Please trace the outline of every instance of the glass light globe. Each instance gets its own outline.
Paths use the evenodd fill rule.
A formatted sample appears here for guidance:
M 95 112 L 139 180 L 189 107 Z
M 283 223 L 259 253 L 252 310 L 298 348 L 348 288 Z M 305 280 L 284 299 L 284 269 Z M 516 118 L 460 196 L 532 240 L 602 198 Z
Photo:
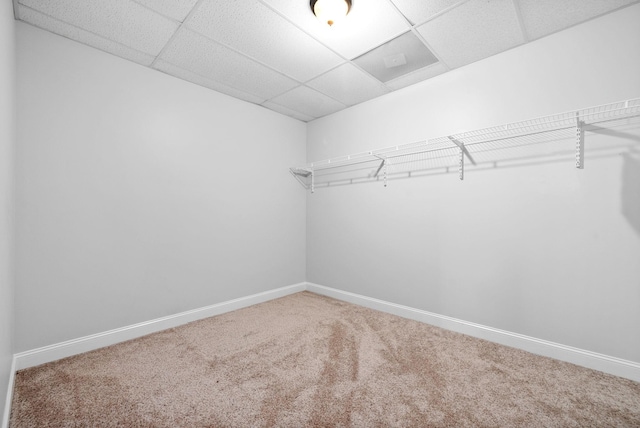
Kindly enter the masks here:
M 331 26 L 336 22 L 347 15 L 349 8 L 349 4 L 344 0 L 317 0 L 313 7 L 314 14 L 323 22 Z

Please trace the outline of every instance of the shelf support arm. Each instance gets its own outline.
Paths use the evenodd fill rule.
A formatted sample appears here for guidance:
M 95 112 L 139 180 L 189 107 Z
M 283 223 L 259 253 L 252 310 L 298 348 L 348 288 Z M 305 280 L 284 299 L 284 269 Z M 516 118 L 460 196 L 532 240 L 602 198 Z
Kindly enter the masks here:
M 376 178 L 383 167 L 384 165 L 385 167 L 386 160 L 383 159 L 380 165 L 374 174 L 374 178 L 375 176 Z
M 464 144 L 458 140 L 450 136 L 448 136 L 449 139 L 460 148 L 469 160 L 473 165 L 477 165 L 475 161 L 468 151 Z
M 308 177 L 313 174 L 310 170 L 299 168 L 290 168 L 290 172 L 302 186 L 306 189 L 310 188 L 309 187 L 300 177 Z
M 380 171 L 383 170 L 383 175 L 384 187 L 387 187 L 387 160 L 386 158 L 373 153 L 370 155 L 374 156 L 382 161 L 380 165 L 376 171 L 373 177 L 377 177 Z
M 460 180 L 464 180 L 464 158 L 465 156 L 470 160 L 473 165 L 477 165 L 475 161 L 468 151 L 463 143 L 456 139 L 448 135 L 449 140 L 458 146 L 460 150 L 459 155 L 459 176 Z

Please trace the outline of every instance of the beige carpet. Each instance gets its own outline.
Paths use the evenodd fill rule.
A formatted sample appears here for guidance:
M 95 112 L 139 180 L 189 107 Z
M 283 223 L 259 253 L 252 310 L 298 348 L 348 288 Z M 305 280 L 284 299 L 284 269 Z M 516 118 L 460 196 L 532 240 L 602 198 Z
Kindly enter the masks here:
M 616 377 L 309 293 L 304 292 L 102 349 L 17 372 L 10 427 L 242 427 L 265 426 L 292 427 L 430 427 L 640 427 L 640 384 Z

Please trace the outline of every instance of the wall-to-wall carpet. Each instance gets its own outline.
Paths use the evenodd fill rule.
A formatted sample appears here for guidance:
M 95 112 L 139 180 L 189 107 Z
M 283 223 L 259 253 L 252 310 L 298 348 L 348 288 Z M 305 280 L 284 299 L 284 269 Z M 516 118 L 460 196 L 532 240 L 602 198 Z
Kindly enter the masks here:
M 334 426 L 338 427 L 391 426 L 449 427 L 482 426 L 640 426 L 640 383 L 569 364 L 307 292 L 303 292 L 22 371 L 17 372 L 11 419 L 11 428 L 42 426 L 103 426 L 160 427 Z

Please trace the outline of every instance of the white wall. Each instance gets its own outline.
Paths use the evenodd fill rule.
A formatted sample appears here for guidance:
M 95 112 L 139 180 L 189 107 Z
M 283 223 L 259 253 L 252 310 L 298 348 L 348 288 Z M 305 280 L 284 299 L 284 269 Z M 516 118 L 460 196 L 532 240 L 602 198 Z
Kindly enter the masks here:
M 18 74 L 18 145 L 16 159 L 16 351 L 19 352 L 305 281 L 305 192 L 289 175 L 287 166 L 305 161 L 305 123 L 165 75 L 19 22 L 17 26 Z
M 15 32 L 12 3 L 4 0 L 0 5 L 0 419 L 3 414 L 13 351 L 13 322 L 14 318 L 13 299 L 13 275 L 12 271 L 13 249 L 13 233 L 12 224 L 13 202 L 13 152 L 15 136 L 14 104 L 15 82 L 15 49 L 14 36 Z
M 315 283 L 612 356 L 640 362 L 640 169 L 640 136 L 628 137 L 587 136 L 586 170 L 574 169 L 574 159 L 544 163 L 532 160 L 529 165 L 468 173 L 461 183 L 455 173 L 392 181 L 386 189 L 380 182 L 319 189 L 307 200 L 307 280 Z M 319 120 L 308 124 L 308 162 L 395 145 L 640 96 L 640 4 L 620 11 Z M 599 146 L 635 146 L 635 156 L 626 148 L 601 152 L 588 151 L 596 141 Z

